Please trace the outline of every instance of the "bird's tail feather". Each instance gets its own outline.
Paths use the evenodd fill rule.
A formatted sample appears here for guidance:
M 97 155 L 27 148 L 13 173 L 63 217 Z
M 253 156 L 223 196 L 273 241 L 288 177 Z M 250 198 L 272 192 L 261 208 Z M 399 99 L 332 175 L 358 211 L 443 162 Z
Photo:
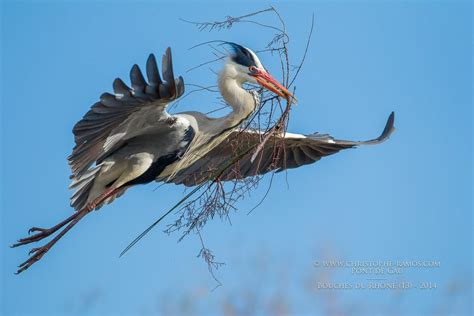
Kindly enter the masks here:
M 90 169 L 77 178 L 73 177 L 69 188 L 76 190 L 71 198 L 71 205 L 75 210 L 79 211 L 87 205 L 90 191 L 94 183 L 94 179 L 101 169 L 101 164 Z

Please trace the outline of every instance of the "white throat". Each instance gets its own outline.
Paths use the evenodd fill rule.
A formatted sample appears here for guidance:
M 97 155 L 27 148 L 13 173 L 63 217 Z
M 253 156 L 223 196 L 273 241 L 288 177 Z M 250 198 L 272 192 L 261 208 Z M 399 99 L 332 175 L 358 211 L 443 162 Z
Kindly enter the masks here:
M 218 84 L 220 92 L 226 102 L 232 107 L 233 111 L 225 117 L 228 122 L 226 123 L 232 123 L 236 124 L 248 117 L 256 108 L 255 100 L 252 94 L 241 87 L 246 80 L 243 78 L 239 77 L 238 72 L 232 64 L 226 64 L 225 66 L 219 75 Z

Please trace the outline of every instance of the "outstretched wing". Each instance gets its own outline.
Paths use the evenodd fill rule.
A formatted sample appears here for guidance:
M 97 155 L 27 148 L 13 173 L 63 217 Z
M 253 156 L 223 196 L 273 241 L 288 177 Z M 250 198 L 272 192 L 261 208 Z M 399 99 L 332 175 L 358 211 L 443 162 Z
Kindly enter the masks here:
M 341 150 L 362 145 L 378 144 L 386 140 L 394 130 L 394 113 L 392 112 L 389 117 L 382 133 L 378 138 L 366 141 L 356 141 L 338 140 L 326 134 L 315 133 L 310 135 L 303 135 L 286 133 L 284 137 L 277 136 L 269 139 L 252 162 L 252 157 L 255 150 L 248 150 L 258 146 L 264 136 L 258 131 L 235 131 L 228 138 L 206 155 L 188 168 L 181 171 L 169 181 L 178 184 L 183 184 L 187 186 L 194 186 L 210 179 L 217 174 L 221 174 L 219 178 L 222 181 L 245 178 L 250 176 L 261 175 L 274 170 L 278 172 L 288 169 L 295 168 L 318 161 L 323 157 L 336 153 Z M 225 169 L 229 162 L 234 161 L 240 154 L 247 152 L 231 167 Z
M 68 158 L 71 169 L 74 177 L 80 177 L 94 162 L 98 163 L 123 144 L 126 140 L 141 134 L 159 124 L 169 124 L 173 121 L 165 109 L 168 103 L 180 97 L 184 92 L 184 83 L 181 76 L 175 80 L 172 65 L 171 49 L 167 48 L 162 60 L 162 69 L 163 81 L 160 76 L 155 57 L 152 53 L 147 60 L 146 69 L 147 83 L 140 69 L 136 64 L 131 68 L 130 76 L 132 88 L 128 87 L 119 77 L 113 83 L 114 94 L 106 93 L 102 94 L 99 102 L 95 103 L 79 122 L 73 128 L 76 143 L 72 153 Z

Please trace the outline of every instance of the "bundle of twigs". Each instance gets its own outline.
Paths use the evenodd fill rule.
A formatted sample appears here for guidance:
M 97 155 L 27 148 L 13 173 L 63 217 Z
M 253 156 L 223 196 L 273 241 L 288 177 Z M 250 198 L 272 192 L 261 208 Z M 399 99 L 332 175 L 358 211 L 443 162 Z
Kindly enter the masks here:
M 120 256 L 124 254 L 168 215 L 175 211 L 178 217 L 174 222 L 168 225 L 165 232 L 169 233 L 182 231 L 179 241 L 192 232 L 197 233 L 202 246 L 198 256 L 203 258 L 207 264 L 211 274 L 220 286 L 220 283 L 213 273 L 222 263 L 216 262 L 214 256 L 204 243 L 201 231 L 208 220 L 217 216 L 230 221 L 229 212 L 236 209 L 235 204 L 249 194 L 251 190 L 257 187 L 262 177 L 258 175 L 248 178 L 238 177 L 226 184 L 220 181 L 220 176 L 225 172 L 239 172 L 238 164 L 241 158 L 250 154 L 252 163 L 260 164 L 259 155 L 266 144 L 271 140 L 284 139 L 278 136 L 286 132 L 293 100 L 288 99 L 284 105 L 278 97 L 270 95 L 262 89 L 258 90 L 261 100 L 258 110 L 241 126 L 241 130 L 254 129 L 262 131 L 260 142 L 249 146 L 235 144 L 234 159 L 219 167 L 209 171 L 208 180 L 193 188 L 190 192 L 150 226 L 124 249 Z M 311 38 L 314 22 L 314 16 L 303 56 L 298 66 L 292 67 L 290 63 L 288 45 L 290 38 L 286 31 L 286 25 L 278 11 L 273 7 L 237 17 L 227 16 L 224 21 L 208 22 L 195 22 L 182 20 L 195 26 L 201 31 L 216 31 L 227 30 L 239 23 L 250 23 L 276 32 L 265 47 L 257 52 L 267 52 L 278 55 L 281 67 L 282 83 L 287 89 L 292 89 L 294 94 L 295 90 L 292 86 L 300 71 L 304 62 Z M 264 24 L 256 20 L 250 19 L 266 13 L 272 13 L 278 18 L 278 26 Z M 281 154 L 283 146 L 277 141 L 273 141 L 275 163 L 282 158 Z M 192 70 L 222 59 L 226 54 L 211 46 L 216 52 L 216 58 L 208 62 L 203 63 L 189 70 Z M 217 92 L 213 87 L 203 87 L 195 85 L 188 85 L 198 87 L 187 94 L 200 91 Z M 266 197 L 272 182 L 270 180 L 270 185 L 264 197 L 256 206 L 260 205 Z M 271 108 L 266 113 L 262 108 Z M 293 69 L 294 75 L 289 79 Z

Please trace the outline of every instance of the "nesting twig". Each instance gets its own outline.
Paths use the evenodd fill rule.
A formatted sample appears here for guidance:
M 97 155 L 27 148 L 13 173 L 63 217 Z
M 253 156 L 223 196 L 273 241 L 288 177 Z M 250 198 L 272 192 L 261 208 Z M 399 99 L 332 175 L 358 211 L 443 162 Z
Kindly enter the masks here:
M 256 188 L 263 177 L 259 175 L 245 178 L 240 173 L 240 162 L 243 157 L 251 155 L 251 163 L 260 166 L 265 145 L 273 146 L 270 165 L 276 167 L 279 161 L 285 157 L 282 135 L 286 132 L 291 106 L 294 100 L 288 99 L 283 107 L 280 98 L 260 88 L 258 92 L 261 101 L 258 108 L 248 120 L 241 125 L 240 129 L 242 133 L 250 128 L 262 131 L 258 144 L 248 143 L 244 137 L 231 144 L 234 158 L 222 166 L 210 166 L 209 170 L 203 171 L 210 174 L 207 181 L 203 182 L 194 188 L 181 200 L 140 235 L 123 251 L 121 256 L 127 251 L 166 216 L 172 212 L 177 212 L 177 219 L 166 227 L 165 231 L 169 234 L 178 231 L 182 232 L 179 241 L 192 232 L 197 234 L 201 242 L 201 249 L 198 256 L 204 259 L 212 276 L 220 287 L 221 284 L 213 272 L 223 264 L 214 260 L 214 254 L 203 244 L 202 231 L 207 221 L 217 216 L 223 220 L 230 221 L 230 212 L 237 210 L 235 204 L 250 194 L 252 190 Z M 282 84 L 288 89 L 293 84 L 303 65 L 309 45 L 314 23 L 314 16 L 310 33 L 302 60 L 296 68 L 290 66 L 290 60 L 288 46 L 290 39 L 287 33 L 285 22 L 277 10 L 273 6 L 265 9 L 237 17 L 227 16 L 225 20 L 213 22 L 195 22 L 183 20 L 194 25 L 201 31 L 215 31 L 228 30 L 238 23 L 249 23 L 269 30 L 276 31 L 262 50 L 256 52 L 268 52 L 273 55 L 277 54 L 279 58 L 281 69 Z M 251 19 L 271 11 L 278 19 L 278 26 L 265 24 Z M 216 58 L 192 68 L 189 71 L 222 59 L 225 54 L 212 46 Z M 215 86 L 209 87 L 187 84 L 197 88 L 188 93 L 203 91 L 215 93 Z M 231 174 L 234 179 L 224 184 L 220 179 L 224 173 Z M 264 196 L 260 201 L 249 213 L 259 206 L 267 196 L 270 189 L 272 180 Z M 216 42 L 212 41 L 195 46 L 195 47 Z M 297 69 L 291 80 L 291 71 Z M 256 88 L 249 84 L 248 89 Z M 263 109 L 269 107 L 268 111 Z

